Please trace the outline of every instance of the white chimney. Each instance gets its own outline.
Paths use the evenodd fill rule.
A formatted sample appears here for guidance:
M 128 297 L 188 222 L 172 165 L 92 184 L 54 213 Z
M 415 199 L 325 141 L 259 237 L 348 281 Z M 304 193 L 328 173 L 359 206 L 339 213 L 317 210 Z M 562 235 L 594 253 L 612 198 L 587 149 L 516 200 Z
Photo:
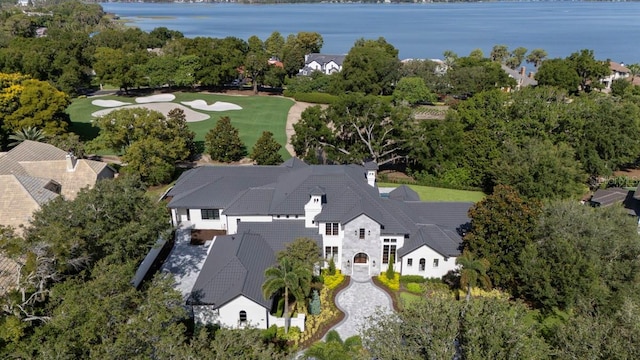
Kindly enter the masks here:
M 66 168 L 67 172 L 71 172 L 75 171 L 76 163 L 77 165 L 77 159 L 72 153 L 68 153 L 66 156 Z
M 366 178 L 368 185 L 374 187 L 375 185 L 378 168 L 378 164 L 372 161 L 371 161 L 366 163 L 365 162 L 364 167 L 366 171 Z
M 314 223 L 314 219 L 322 210 L 323 198 L 325 194 L 325 190 L 321 187 L 317 186 L 310 190 L 310 199 L 308 203 L 304 205 L 305 215 L 305 227 L 310 228 L 317 227 L 317 224 Z

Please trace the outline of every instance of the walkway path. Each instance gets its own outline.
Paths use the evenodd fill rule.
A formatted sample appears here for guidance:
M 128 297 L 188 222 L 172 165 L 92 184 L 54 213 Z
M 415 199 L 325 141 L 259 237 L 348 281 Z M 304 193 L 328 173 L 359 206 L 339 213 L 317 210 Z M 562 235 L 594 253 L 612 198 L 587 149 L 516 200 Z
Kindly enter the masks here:
M 291 143 L 291 138 L 295 133 L 293 126 L 296 123 L 301 119 L 301 115 L 303 111 L 309 107 L 316 105 L 316 104 L 295 101 L 293 106 L 289 110 L 287 118 L 285 131 L 287 140 L 285 148 L 292 155 L 290 156 L 295 156 L 295 152 Z
M 352 276 L 350 285 L 339 293 L 336 298 L 336 305 L 346 314 L 345 319 L 332 329 L 338 332 L 343 340 L 354 335 L 358 335 L 358 331 L 364 324 L 366 318 L 374 314 L 377 308 L 390 312 L 392 311 L 392 301 L 388 294 L 374 285 L 368 273 L 368 266 L 354 265 L 354 272 Z

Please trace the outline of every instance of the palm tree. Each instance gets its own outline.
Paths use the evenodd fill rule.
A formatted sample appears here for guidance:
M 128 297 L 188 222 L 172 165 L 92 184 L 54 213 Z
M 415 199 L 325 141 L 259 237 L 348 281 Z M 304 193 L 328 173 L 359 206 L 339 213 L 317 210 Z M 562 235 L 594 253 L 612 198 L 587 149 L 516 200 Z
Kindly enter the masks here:
M 457 264 L 462 266 L 461 272 L 460 283 L 461 287 L 467 287 L 466 301 L 469 302 L 471 294 L 471 288 L 476 286 L 479 283 L 481 287 L 487 289 L 491 287 L 491 283 L 487 273 L 490 264 L 488 260 L 484 259 L 476 259 L 472 253 L 468 251 L 464 251 L 462 255 L 456 259 L 456 264 Z
M 287 257 L 282 257 L 276 266 L 269 268 L 265 271 L 265 281 L 262 286 L 263 294 L 266 299 L 270 298 L 284 289 L 284 305 L 285 333 L 288 333 L 289 321 L 289 295 L 293 296 L 298 301 L 304 299 L 310 288 L 310 284 L 312 276 L 311 272 L 306 267 L 298 266 Z
M 16 146 L 26 140 L 39 141 L 46 139 L 46 135 L 42 130 L 35 127 L 30 126 L 17 131 L 16 131 L 11 135 L 8 138 L 15 141 L 9 144 L 10 147 Z

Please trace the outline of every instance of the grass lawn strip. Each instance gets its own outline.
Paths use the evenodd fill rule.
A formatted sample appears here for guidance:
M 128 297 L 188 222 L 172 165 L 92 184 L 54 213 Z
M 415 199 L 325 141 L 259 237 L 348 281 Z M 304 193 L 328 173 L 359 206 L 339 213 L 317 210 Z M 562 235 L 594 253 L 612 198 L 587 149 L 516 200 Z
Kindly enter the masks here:
M 483 199 L 487 195 L 480 191 L 475 191 L 459 190 L 425 186 L 409 184 L 408 186 L 419 194 L 421 201 L 461 202 L 477 202 Z M 397 187 L 401 185 L 396 183 L 378 183 L 378 187 Z

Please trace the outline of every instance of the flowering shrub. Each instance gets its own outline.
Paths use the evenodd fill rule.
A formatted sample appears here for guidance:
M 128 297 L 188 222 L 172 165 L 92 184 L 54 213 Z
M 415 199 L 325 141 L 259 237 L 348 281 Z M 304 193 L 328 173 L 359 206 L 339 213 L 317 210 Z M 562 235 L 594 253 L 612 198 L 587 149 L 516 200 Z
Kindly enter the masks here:
M 400 286 L 400 274 L 398 273 L 394 273 L 394 277 L 391 280 L 387 278 L 386 274 L 384 274 L 378 275 L 377 279 L 383 284 L 391 290 L 396 291 L 398 291 Z
M 332 321 L 339 315 L 339 311 L 331 301 L 332 290 L 325 286 L 320 292 L 320 297 L 321 311 L 319 315 L 308 315 L 306 318 L 305 327 L 305 331 L 296 338 L 289 337 L 293 342 L 296 348 L 302 343 L 309 341 L 320 329 L 323 325 Z M 342 275 L 342 279 L 344 280 L 344 275 Z M 336 276 L 341 274 L 337 273 Z M 329 276 L 325 276 L 326 279 Z
M 336 270 L 335 275 L 323 274 L 324 281 L 324 285 L 329 289 L 332 290 L 336 288 L 338 286 L 344 281 L 345 277 L 341 272 L 340 270 Z

